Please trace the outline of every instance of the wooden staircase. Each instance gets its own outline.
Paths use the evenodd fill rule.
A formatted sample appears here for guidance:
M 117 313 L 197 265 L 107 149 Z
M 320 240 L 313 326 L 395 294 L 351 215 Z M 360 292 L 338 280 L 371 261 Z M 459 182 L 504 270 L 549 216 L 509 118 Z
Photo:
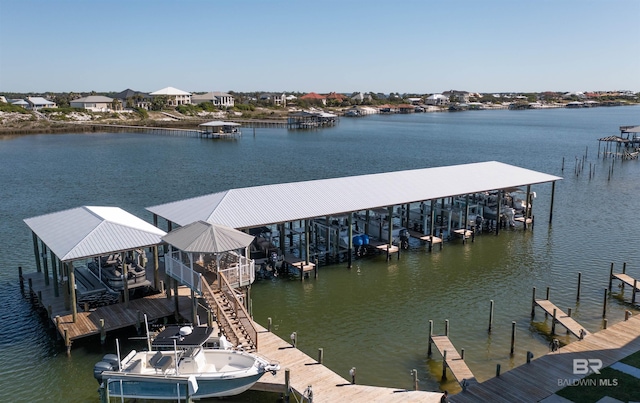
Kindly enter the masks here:
M 215 283 L 211 284 L 203 278 L 203 296 L 209 308 L 215 315 L 216 320 L 222 332 L 228 340 L 236 347 L 249 352 L 255 352 L 257 349 L 257 331 L 252 321 L 242 303 L 237 297 L 233 289 L 229 287 L 227 282 L 223 275 L 221 277 L 221 287 Z

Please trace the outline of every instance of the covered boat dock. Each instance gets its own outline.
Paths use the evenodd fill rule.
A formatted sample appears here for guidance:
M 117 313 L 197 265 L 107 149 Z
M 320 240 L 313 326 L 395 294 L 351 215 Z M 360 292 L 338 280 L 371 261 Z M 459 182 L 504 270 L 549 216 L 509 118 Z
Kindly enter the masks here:
M 276 252 L 281 260 L 292 254 L 309 265 L 316 257 L 345 253 L 350 265 L 357 237 L 365 235 L 374 237 L 385 244 L 384 249 L 390 250 L 401 244 L 402 229 L 412 227 L 432 239 L 446 231 L 465 230 L 479 224 L 470 217 L 470 211 L 479 197 L 492 197 L 497 205 L 492 208 L 500 212 L 505 206 L 501 205 L 505 190 L 526 187 L 526 201 L 521 221 L 525 228 L 533 222 L 531 185 L 552 182 L 552 190 L 549 222 L 552 218 L 555 183 L 560 177 L 494 161 L 476 163 L 298 182 L 239 188 L 154 206 L 146 207 L 153 215 L 154 225 L 158 225 L 158 217 L 165 218 L 169 232 L 174 225 L 183 226 L 198 220 L 225 225 L 248 232 L 256 228 L 267 228 L 268 232 L 257 233 L 257 239 L 265 258 Z M 501 217 L 497 213 L 495 231 L 499 232 Z M 411 204 L 420 204 L 420 210 L 411 210 Z

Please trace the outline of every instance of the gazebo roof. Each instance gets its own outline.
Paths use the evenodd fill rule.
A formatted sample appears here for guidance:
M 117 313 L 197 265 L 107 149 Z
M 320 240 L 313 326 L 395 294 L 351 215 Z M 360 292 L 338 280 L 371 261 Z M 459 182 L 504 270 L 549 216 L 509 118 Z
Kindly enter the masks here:
M 229 227 L 221 225 L 208 223 L 203 221 L 197 221 L 190 224 L 172 231 L 162 238 L 167 243 L 185 252 L 206 253 L 219 253 L 246 248 L 254 241 L 254 236 L 245 233 Z
M 70 261 L 156 245 L 162 242 L 161 238 L 166 232 L 127 212 L 117 207 L 85 206 L 30 218 L 23 220 L 31 229 L 61 261 Z

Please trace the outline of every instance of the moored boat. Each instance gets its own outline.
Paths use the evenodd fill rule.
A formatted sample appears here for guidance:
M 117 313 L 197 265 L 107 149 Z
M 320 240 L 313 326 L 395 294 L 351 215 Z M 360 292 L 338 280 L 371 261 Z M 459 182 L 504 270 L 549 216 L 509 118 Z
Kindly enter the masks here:
M 184 327 L 170 326 L 156 336 L 149 351 L 139 351 L 133 350 L 121 361 L 119 355 L 107 354 L 94 367 L 94 376 L 101 385 L 101 390 L 106 390 L 111 397 L 170 400 L 176 400 L 187 398 L 196 399 L 237 395 L 249 389 L 267 372 L 275 373 L 281 367 L 256 354 L 230 349 L 225 339 L 212 336 L 213 329 L 204 327 Z M 216 343 L 216 348 L 210 347 L 208 343 Z

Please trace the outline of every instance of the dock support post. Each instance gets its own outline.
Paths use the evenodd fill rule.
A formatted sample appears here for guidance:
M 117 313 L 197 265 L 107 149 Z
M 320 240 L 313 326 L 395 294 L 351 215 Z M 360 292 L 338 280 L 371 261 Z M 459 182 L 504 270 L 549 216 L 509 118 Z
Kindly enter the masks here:
M 353 243 L 353 213 L 349 213 L 347 220 L 348 230 L 348 268 L 351 269 L 352 265 Z M 308 220 L 305 221 L 308 222 Z
M 449 337 L 449 321 L 447 318 L 445 321 L 445 336 Z
M 572 313 L 572 308 L 569 307 L 568 310 L 567 316 L 570 317 L 571 317 Z M 570 334 L 570 332 L 568 328 L 567 327 L 566 334 Z
M 34 254 L 36 258 L 36 268 L 38 273 L 41 272 L 41 266 L 40 257 L 41 257 L 39 249 L 39 244 L 37 236 L 33 231 L 32 233 L 32 237 L 34 250 Z
M 356 384 L 356 367 L 352 367 L 349 372 L 352 380 L 351 381 L 352 384 Z
M 42 259 L 43 263 L 43 270 L 45 285 L 46 286 L 48 287 L 50 283 L 49 277 L 48 262 L 48 257 L 47 255 L 49 251 L 48 250 L 46 245 L 43 245 L 42 253 L 43 253 Z
M 465 353 L 465 349 L 463 348 L 462 347 L 460 354 L 462 360 L 464 360 Z
M 501 366 L 502 365 L 498 364 L 496 366 L 496 377 L 499 377 L 500 375 L 501 370 Z
M 554 335 L 555 335 L 555 330 L 557 313 L 557 309 L 555 307 L 553 310 L 553 314 L 551 328 L 551 334 Z
M 32 278 L 29 278 L 28 280 L 29 298 L 32 303 L 33 301 L 33 283 Z
M 318 272 L 319 260 L 317 256 L 316 256 L 314 260 L 314 278 L 317 279 L 318 277 Z
M 290 370 L 289 368 L 285 368 L 285 383 L 284 388 L 285 386 L 284 397 L 284 402 L 287 403 L 290 401 Z
M 72 318 L 74 324 L 77 320 L 77 303 L 75 283 L 75 276 L 73 262 L 68 262 L 69 274 L 69 280 L 70 298 L 70 302 L 72 313 Z M 126 280 L 124 283 L 126 284 Z
M 443 381 L 447 379 L 446 371 L 447 365 L 446 361 L 447 357 L 447 350 L 444 350 L 443 353 L 443 360 L 442 379 Z
M 300 262 L 300 281 L 302 282 L 304 279 L 304 262 Z
M 611 262 L 610 267 L 610 274 L 609 281 L 608 290 L 611 291 L 612 287 L 613 276 L 614 264 L 615 263 Z
M 417 371 L 416 369 L 412 369 L 411 374 L 412 372 L 414 384 L 414 391 L 418 391 L 418 378 Z
M 21 266 L 18 267 L 19 277 L 19 281 L 21 293 L 24 293 L 24 282 L 23 271 Z
M 578 272 L 578 277 L 577 294 L 576 301 L 578 301 L 580 300 L 581 284 L 581 272 Z
M 549 221 L 550 225 L 552 223 L 553 213 L 554 202 L 555 192 L 555 186 L 556 182 L 554 180 L 552 183 L 551 196 L 549 212 Z M 564 161 L 563 164 L 564 166 Z
M 605 318 L 606 318 L 607 300 L 607 289 L 604 289 L 603 307 L 603 312 L 602 317 Z
M 270 317 L 268 317 L 268 324 L 267 328 L 268 332 L 271 332 L 272 324 L 272 318 Z
M 526 361 L 528 365 L 530 363 L 532 358 L 533 358 L 533 353 L 531 351 L 527 351 L 526 356 Z
M 532 299 L 531 318 L 533 319 L 535 315 L 536 299 L 536 287 L 533 287 Z
M 546 300 L 549 300 L 550 298 L 550 288 L 548 285 L 546 288 Z
M 625 319 L 623 320 L 627 321 L 628 321 L 628 320 L 631 315 L 631 311 L 627 310 L 625 310 Z
M 64 331 L 64 340 L 66 348 L 66 355 L 69 356 L 70 356 L 71 352 L 71 344 L 70 337 L 68 331 L 69 330 L 65 328 Z
M 622 274 L 626 274 L 626 262 L 623 262 Z M 621 290 L 624 291 L 625 285 L 625 283 L 623 282 L 621 282 Z
M 106 341 L 106 336 L 105 321 L 102 317 L 99 321 L 100 327 L 100 341 L 101 345 L 104 345 Z
M 490 300 L 490 308 L 489 323 L 488 332 L 490 333 L 492 329 L 493 318 L 494 308 L 494 300 Z
M 432 340 L 433 324 L 433 320 L 429 320 L 429 335 L 428 340 L 429 338 L 428 345 L 428 350 L 427 355 L 430 356 L 432 355 Z
M 632 293 L 632 299 L 631 301 L 633 305 L 635 302 L 636 295 L 637 289 L 637 279 L 634 279 L 634 281 Z
M 318 361 L 317 359 L 318 364 L 323 364 L 323 348 L 318 348 Z
M 501 219 L 502 191 L 498 189 L 497 196 L 497 200 L 496 221 L 496 232 L 495 230 L 496 235 L 499 235 L 499 231 L 501 223 Z
M 606 319 L 604 319 L 603 322 L 603 329 L 607 329 L 608 320 Z
M 511 341 L 510 354 L 512 357 L 514 354 L 515 343 L 516 329 L 516 321 L 512 321 Z

